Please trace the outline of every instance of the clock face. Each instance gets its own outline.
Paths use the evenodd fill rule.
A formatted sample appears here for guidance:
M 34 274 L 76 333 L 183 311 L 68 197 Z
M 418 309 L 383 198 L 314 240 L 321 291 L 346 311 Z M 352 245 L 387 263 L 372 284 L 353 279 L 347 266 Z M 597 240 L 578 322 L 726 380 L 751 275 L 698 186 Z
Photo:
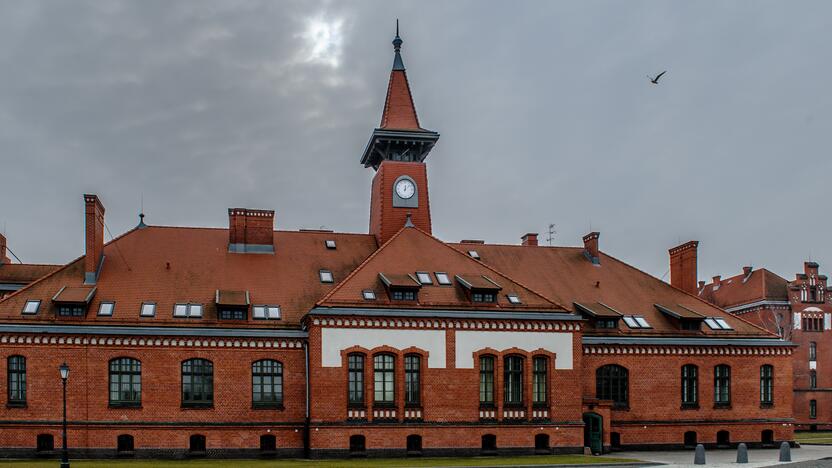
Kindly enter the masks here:
M 397 182 L 395 188 L 396 193 L 400 198 L 405 199 L 410 199 L 415 193 L 416 188 L 414 183 L 410 180 L 406 179 L 402 179 Z

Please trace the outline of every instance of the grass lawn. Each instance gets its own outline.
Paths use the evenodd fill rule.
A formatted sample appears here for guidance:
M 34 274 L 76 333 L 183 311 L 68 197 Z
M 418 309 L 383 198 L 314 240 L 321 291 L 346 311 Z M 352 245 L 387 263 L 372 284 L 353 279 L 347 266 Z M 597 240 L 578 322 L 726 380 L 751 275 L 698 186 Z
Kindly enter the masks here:
M 599 456 L 565 455 L 546 456 L 480 457 L 450 458 L 412 458 L 378 459 L 326 460 L 189 460 L 185 461 L 163 460 L 95 460 L 71 461 L 72 468 L 102 468 L 106 467 L 145 468 L 213 467 L 230 466 L 242 468 L 258 468 L 275 467 L 286 468 L 309 467 L 321 468 L 424 467 L 440 466 L 447 467 L 523 465 L 558 464 L 586 464 L 628 462 L 634 462 L 638 460 Z M 41 460 L 33 461 L 0 461 L 0 465 L 18 468 L 57 468 L 59 460 Z
M 832 431 L 822 431 L 818 432 L 795 432 L 795 437 L 796 441 L 802 444 L 811 444 L 832 445 Z

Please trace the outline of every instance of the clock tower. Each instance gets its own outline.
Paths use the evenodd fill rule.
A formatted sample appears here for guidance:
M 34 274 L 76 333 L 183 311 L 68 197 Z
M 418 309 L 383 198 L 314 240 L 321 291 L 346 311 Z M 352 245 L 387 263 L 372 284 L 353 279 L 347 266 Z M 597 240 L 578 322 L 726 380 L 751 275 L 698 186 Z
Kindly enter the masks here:
M 417 116 L 400 50 L 403 42 L 398 34 L 398 21 L 396 35 L 392 43 L 394 47 L 394 60 L 380 126 L 374 130 L 361 158 L 364 167 L 372 167 L 376 172 L 372 183 L 369 232 L 375 235 L 380 244 L 385 242 L 407 223 L 408 216 L 413 225 L 429 233 L 431 229 L 426 167 L 424 161 L 439 137 L 439 133 L 421 128 Z

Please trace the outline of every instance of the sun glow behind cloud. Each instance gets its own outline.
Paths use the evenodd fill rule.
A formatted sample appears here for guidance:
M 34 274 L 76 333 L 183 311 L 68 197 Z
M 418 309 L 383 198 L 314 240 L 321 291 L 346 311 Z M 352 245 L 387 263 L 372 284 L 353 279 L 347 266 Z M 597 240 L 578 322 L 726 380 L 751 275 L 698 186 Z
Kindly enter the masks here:
M 340 18 L 328 18 L 322 15 L 306 20 L 306 26 L 300 37 L 306 42 L 300 57 L 303 62 L 324 64 L 335 68 L 339 66 L 342 49 L 344 20 Z

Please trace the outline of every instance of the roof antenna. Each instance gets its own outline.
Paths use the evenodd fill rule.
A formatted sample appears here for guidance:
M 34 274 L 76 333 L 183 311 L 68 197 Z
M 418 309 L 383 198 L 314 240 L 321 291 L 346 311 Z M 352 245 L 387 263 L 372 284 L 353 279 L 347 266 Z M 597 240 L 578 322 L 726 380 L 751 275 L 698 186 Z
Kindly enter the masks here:
M 555 229 L 555 224 L 552 223 L 548 225 L 548 232 L 547 241 L 549 246 L 552 246 L 553 241 L 556 233 L 557 233 Z

